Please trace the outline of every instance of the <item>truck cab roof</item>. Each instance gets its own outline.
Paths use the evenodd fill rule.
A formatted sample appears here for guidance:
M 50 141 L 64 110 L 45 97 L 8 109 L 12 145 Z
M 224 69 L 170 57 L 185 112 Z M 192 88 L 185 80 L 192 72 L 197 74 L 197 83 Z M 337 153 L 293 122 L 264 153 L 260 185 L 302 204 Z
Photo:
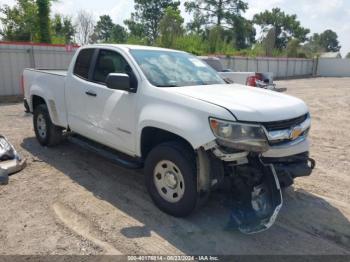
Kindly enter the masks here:
M 100 48 L 106 47 L 123 49 L 124 51 L 135 50 L 143 50 L 162 51 L 167 51 L 183 53 L 183 51 L 176 50 L 158 47 L 146 46 L 139 45 L 123 44 L 92 44 L 94 45 L 89 45 L 82 47 L 85 48 L 97 48 L 102 47 Z

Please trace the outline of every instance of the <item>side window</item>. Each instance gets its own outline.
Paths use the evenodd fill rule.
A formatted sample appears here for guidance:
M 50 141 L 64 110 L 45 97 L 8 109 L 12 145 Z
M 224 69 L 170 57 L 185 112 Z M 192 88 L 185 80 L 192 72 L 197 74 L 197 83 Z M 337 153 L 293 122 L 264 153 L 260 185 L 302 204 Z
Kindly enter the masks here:
M 125 59 L 119 54 L 113 51 L 105 50 L 100 50 L 96 63 L 95 69 L 93 75 L 93 81 L 101 83 L 105 83 L 106 81 L 107 76 L 111 73 L 124 73 L 129 74 L 130 72 L 130 67 Z
M 77 58 L 76 63 L 74 69 L 74 74 L 78 76 L 87 80 L 89 77 L 89 71 L 93 56 L 95 49 L 85 49 L 81 50 Z

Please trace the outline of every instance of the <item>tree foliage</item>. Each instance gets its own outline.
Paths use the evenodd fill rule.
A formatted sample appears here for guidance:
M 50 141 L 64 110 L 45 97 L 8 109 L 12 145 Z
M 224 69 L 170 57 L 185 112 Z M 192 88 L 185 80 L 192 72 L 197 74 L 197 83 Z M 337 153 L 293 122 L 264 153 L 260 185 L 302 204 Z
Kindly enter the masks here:
M 223 39 L 224 35 L 224 31 L 222 27 L 218 26 L 213 26 L 209 31 L 207 39 L 209 47 L 208 49 L 209 53 L 214 53 L 218 51 L 223 49 L 223 47 L 225 40 Z
M 234 45 L 237 49 L 242 49 L 247 48 L 251 46 L 255 43 L 256 31 L 252 22 L 246 19 L 239 15 L 235 16 L 233 16 L 229 21 L 231 28 L 229 31 L 231 33 L 232 37 L 232 41 Z
M 136 29 L 144 35 L 150 44 L 154 44 L 156 40 L 159 36 L 159 25 L 162 18 L 164 14 L 166 9 L 169 7 L 177 8 L 180 4 L 180 2 L 171 0 L 135 0 L 135 11 L 132 15 L 131 20 L 128 20 L 125 22 L 131 32 Z
M 275 48 L 275 42 L 276 34 L 275 29 L 274 27 L 270 29 L 267 34 L 263 41 L 263 45 L 262 45 L 264 48 L 266 57 L 267 56 L 272 56 L 273 52 Z
M 290 57 L 298 57 L 298 51 L 300 43 L 298 39 L 292 39 L 288 42 L 287 47 L 287 56 Z
M 311 36 L 309 41 L 303 47 L 303 48 L 307 54 L 308 52 L 309 56 L 312 56 L 319 55 L 325 52 L 339 52 L 341 48 L 339 45 L 338 37 L 336 33 L 331 30 L 327 30 L 320 34 L 316 33 Z
M 272 26 L 275 30 L 275 44 L 276 48 L 281 49 L 285 49 L 290 39 L 294 38 L 298 39 L 302 44 L 307 40 L 307 36 L 310 32 L 310 30 L 302 27 L 300 23 L 297 19 L 297 15 L 289 15 L 285 13 L 278 8 L 275 8 L 270 11 L 265 11 L 261 13 L 254 16 L 253 21 L 256 24 L 261 26 L 264 31 L 269 31 Z
M 124 21 L 124 24 L 128 27 L 130 34 L 130 35 L 134 36 L 143 37 L 145 36 L 144 27 L 141 23 L 136 22 L 136 20 L 133 14 L 132 14 L 131 18 L 127 20 Z
M 123 26 L 116 24 L 113 26 L 112 33 L 112 37 L 111 35 L 112 41 L 112 42 L 117 43 L 125 43 L 127 40 L 127 34 L 126 30 Z
M 72 18 L 68 17 L 64 17 L 63 20 L 63 27 L 62 32 L 65 39 L 65 43 L 72 43 L 74 38 L 74 36 L 76 33 L 76 29 L 74 25 L 73 26 Z
M 209 39 L 214 40 L 213 35 L 214 33 L 218 37 L 224 37 L 226 40 L 226 44 L 230 44 L 236 48 L 241 49 L 249 47 L 253 43 L 255 42 L 255 38 L 256 32 L 252 22 L 246 19 L 241 15 L 248 9 L 248 5 L 246 2 L 239 0 L 205 0 L 201 1 L 193 1 L 185 2 L 185 7 L 188 12 L 194 14 L 194 18 L 188 25 L 192 32 L 202 33 L 203 27 L 207 28 L 207 32 L 211 33 L 211 38 L 208 34 Z M 211 43 L 210 46 L 216 45 L 215 43 Z
M 205 18 L 198 9 L 193 12 L 193 20 L 188 23 L 187 24 L 187 30 L 192 34 L 203 35 L 205 31 L 205 27 L 207 22 Z
M 177 38 L 183 35 L 184 33 L 183 25 L 184 21 L 183 17 L 182 17 L 179 9 L 169 6 L 165 11 L 165 13 L 163 17 L 160 22 L 160 27 L 159 25 L 160 31 L 159 44 L 164 47 L 173 48 L 175 47 L 175 43 Z
M 38 15 L 37 13 L 38 23 L 38 38 L 39 42 L 46 43 L 51 43 L 50 19 L 50 0 L 36 0 Z
M 102 15 L 104 16 L 100 16 L 100 19 L 97 23 L 94 30 L 94 34 L 96 38 L 95 41 L 99 42 L 112 43 L 122 43 L 126 42 L 127 35 L 126 31 L 124 27 L 113 23 L 112 18 L 108 15 Z
M 0 7 L 0 21 L 2 25 L 2 29 L 0 30 L 0 34 L 4 40 L 9 41 L 34 41 L 37 30 L 37 25 L 36 21 L 37 13 L 37 6 L 35 0 L 17 0 L 14 6 L 12 7 L 5 5 L 2 7 Z
M 296 16 L 287 14 L 278 8 L 256 14 L 252 20 L 245 19 L 243 15 L 248 9 L 247 0 L 191 0 L 185 1 L 185 9 L 192 17 L 185 27 L 183 18 L 179 9 L 180 0 L 134 0 L 135 10 L 128 19 L 124 21 L 124 26 L 113 23 L 114 17 L 107 15 L 101 15 L 96 25 L 92 14 L 82 10 L 75 16 L 75 24 L 72 23 L 72 18 L 57 14 L 50 18 L 51 3 L 58 0 L 15 0 L 14 6 L 0 5 L 0 35 L 4 41 L 27 41 L 66 44 L 76 42 L 82 45 L 98 42 L 139 44 L 144 45 L 159 45 L 165 47 L 184 50 L 199 55 L 212 54 L 260 56 L 268 56 L 313 57 L 323 52 L 339 52 L 340 48 L 337 33 L 329 29 L 320 34 L 315 34 L 308 38 L 310 30 L 302 27 Z M 255 25 L 259 25 L 263 30 L 263 36 L 257 44 Z
M 326 50 L 324 47 L 320 46 L 319 41 L 319 34 L 313 34 L 310 38 L 308 42 L 303 46 L 303 48 L 308 54 L 312 55 L 316 55 L 316 56 L 321 54 L 322 53 L 326 52 Z
M 74 35 L 76 34 L 76 30 L 75 27 L 72 22 L 72 18 L 71 18 L 67 16 L 63 16 L 59 14 L 55 14 L 54 18 L 52 20 L 51 25 L 52 39 L 52 43 L 57 44 L 68 44 L 73 42 Z
M 100 16 L 100 20 L 98 21 L 96 26 L 95 28 L 95 32 L 98 38 L 98 40 L 100 40 L 104 42 L 109 42 L 111 39 L 114 26 L 114 24 L 110 16 L 108 15 L 102 15 L 104 16 Z
M 314 34 L 313 39 L 315 42 L 317 44 L 327 52 L 339 52 L 341 48 L 341 47 L 339 44 L 338 37 L 337 33 L 331 30 L 327 30 L 320 34 Z
M 196 0 L 194 1 L 186 1 L 185 6 L 186 10 L 191 13 L 194 12 L 200 12 L 196 15 L 202 16 L 205 20 L 207 25 L 208 24 L 219 26 L 225 24 L 229 24 L 232 19 L 248 9 L 248 4 L 241 0 L 204 0 L 200 1 Z

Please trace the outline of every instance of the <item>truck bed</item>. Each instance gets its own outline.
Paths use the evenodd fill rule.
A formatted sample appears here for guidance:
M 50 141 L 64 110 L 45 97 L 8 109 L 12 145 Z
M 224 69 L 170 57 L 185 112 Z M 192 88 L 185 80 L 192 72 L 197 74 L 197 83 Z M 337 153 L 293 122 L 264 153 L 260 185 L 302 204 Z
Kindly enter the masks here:
M 50 74 L 66 77 L 67 75 L 67 70 L 62 70 L 46 69 L 25 69 L 28 70 L 33 71 L 40 72 L 48 74 Z
M 54 124 L 58 126 L 65 127 L 67 126 L 67 118 L 65 104 L 65 86 L 67 74 L 67 71 L 63 70 L 39 69 L 33 69 L 29 68 L 24 70 L 23 75 L 23 81 L 25 98 L 28 103 L 30 111 L 33 112 L 32 103 L 33 98 L 33 94 L 46 94 L 42 97 L 45 97 L 46 103 Z

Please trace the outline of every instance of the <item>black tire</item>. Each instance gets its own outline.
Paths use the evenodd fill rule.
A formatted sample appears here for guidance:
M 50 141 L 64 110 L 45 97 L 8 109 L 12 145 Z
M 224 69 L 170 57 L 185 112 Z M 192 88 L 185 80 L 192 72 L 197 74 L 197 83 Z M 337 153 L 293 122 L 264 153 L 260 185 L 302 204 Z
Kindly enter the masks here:
M 36 136 L 37 139 L 42 146 L 54 146 L 62 142 L 63 138 L 63 129 L 53 124 L 50 117 L 48 109 L 46 105 L 47 104 L 40 104 L 35 108 L 34 112 L 33 121 L 34 129 Z M 40 131 L 38 125 L 38 117 L 42 117 L 46 124 L 46 134 L 41 133 L 40 135 Z
M 149 154 L 145 163 L 145 172 L 146 186 L 153 201 L 158 208 L 166 213 L 176 217 L 184 217 L 190 215 L 196 207 L 198 198 L 197 188 L 196 159 L 193 150 L 184 144 L 177 142 L 166 142 L 168 143 L 161 144 L 155 147 Z M 184 186 L 184 192 L 182 197 L 178 202 L 174 203 L 168 201 L 161 196 L 156 187 L 155 180 L 155 168 L 161 161 L 171 161 L 179 168 L 183 178 Z

